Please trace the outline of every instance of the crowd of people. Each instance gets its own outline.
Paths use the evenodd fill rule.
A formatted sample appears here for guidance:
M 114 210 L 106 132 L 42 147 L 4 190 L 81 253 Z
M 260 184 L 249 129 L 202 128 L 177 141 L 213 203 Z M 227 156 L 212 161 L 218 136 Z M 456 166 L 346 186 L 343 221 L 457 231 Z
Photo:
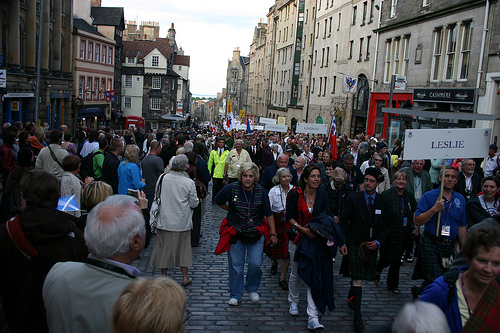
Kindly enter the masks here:
M 121 131 L 88 129 L 83 125 L 73 137 L 66 125 L 50 130 L 19 122 L 4 125 L 0 150 L 3 193 L 1 201 L 0 262 L 7 272 L 0 277 L 3 322 L 13 332 L 38 331 L 127 331 L 128 327 L 147 327 L 137 316 L 148 311 L 147 320 L 172 332 L 181 332 L 187 317 L 185 294 L 182 288 L 192 284 L 187 269 L 193 266 L 192 248 L 200 246 L 203 219 L 210 180 L 212 184 L 212 202 L 228 212 L 221 224 L 216 254 L 228 252 L 229 306 L 238 306 L 246 290 L 252 302 L 258 302 L 264 254 L 272 260 L 271 275 L 278 275 L 276 286 L 288 292 L 289 315 L 299 316 L 299 280 L 305 281 L 307 297 L 307 329 L 323 329 L 320 319 L 327 309 L 335 309 L 333 275 L 337 271 L 352 281 L 347 300 L 353 311 L 353 326 L 356 331 L 364 330 L 362 315 L 363 281 L 373 281 L 379 287 L 383 270 L 388 267 L 386 287 L 389 292 L 400 295 L 399 276 L 401 264 L 415 262 L 412 279 L 424 281 L 411 288 L 414 299 L 433 303 L 441 309 L 451 332 L 484 327 L 500 329 L 499 320 L 487 315 L 500 304 L 500 287 L 497 280 L 500 273 L 499 201 L 500 169 L 496 144 L 491 144 L 486 159 L 404 160 L 404 143 L 397 139 L 388 147 L 386 140 L 360 135 L 354 138 L 339 136 L 336 147 L 330 147 L 322 135 L 291 133 L 231 133 L 194 127 L 146 133 L 136 128 Z M 152 236 L 156 236 L 149 264 L 160 269 L 163 279 L 151 280 L 134 279 L 142 273 L 130 264 L 150 242 Z M 163 314 L 141 308 L 137 302 L 151 306 L 170 304 L 171 311 Z M 166 278 L 168 270 L 180 266 L 183 278 L 178 284 Z M 57 208 L 60 199 L 71 197 L 77 202 L 77 209 Z M 337 252 L 342 254 L 342 263 L 334 265 Z M 157 294 L 163 293 L 172 299 L 163 301 Z M 396 319 L 393 327 L 401 327 L 403 321 Z

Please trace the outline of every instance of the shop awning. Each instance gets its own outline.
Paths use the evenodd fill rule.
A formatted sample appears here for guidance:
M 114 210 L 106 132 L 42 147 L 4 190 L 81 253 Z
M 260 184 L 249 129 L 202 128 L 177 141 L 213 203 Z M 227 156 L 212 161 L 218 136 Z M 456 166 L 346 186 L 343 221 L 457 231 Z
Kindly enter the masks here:
M 176 121 L 181 122 L 185 121 L 185 118 L 183 116 L 174 114 L 165 114 L 161 116 L 162 119 L 168 121 Z
M 479 120 L 492 121 L 500 118 L 500 115 L 493 115 L 472 113 L 458 112 L 452 112 L 432 110 L 427 109 L 423 108 L 414 108 L 409 109 L 389 108 L 382 108 L 382 112 L 387 113 L 403 115 L 418 117 L 422 117 L 436 119 L 444 119 L 449 120 L 453 119 L 464 120 Z

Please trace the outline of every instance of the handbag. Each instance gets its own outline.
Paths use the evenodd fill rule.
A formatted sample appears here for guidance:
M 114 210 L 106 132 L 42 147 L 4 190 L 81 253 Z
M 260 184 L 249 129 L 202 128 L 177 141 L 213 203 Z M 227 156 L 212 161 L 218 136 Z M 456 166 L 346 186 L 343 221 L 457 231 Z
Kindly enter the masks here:
M 155 192 L 155 196 L 151 206 L 150 213 L 150 221 L 149 221 L 151 228 L 151 236 L 155 236 L 157 231 L 157 225 L 159 210 L 160 205 L 161 201 L 161 190 L 163 178 L 165 176 L 165 172 L 160 176 L 160 180 L 156 188 Z
M 243 242 L 253 244 L 260 240 L 262 236 L 263 235 L 257 231 L 259 230 L 255 229 L 242 229 L 237 231 L 236 237 Z
M 197 176 L 196 169 L 193 168 L 192 170 L 195 178 L 194 178 L 197 194 L 198 198 L 200 198 L 202 199 L 207 197 L 208 193 L 208 189 L 206 185 L 201 181 L 199 180 Z

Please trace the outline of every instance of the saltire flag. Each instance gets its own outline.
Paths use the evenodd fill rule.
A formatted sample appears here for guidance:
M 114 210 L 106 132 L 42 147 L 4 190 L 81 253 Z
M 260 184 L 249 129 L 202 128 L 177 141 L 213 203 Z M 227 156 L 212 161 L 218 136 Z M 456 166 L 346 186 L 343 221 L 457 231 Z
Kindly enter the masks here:
M 70 211 L 80 211 L 79 204 L 76 199 L 76 195 L 70 195 L 72 196 L 61 197 L 58 202 L 57 210 L 65 212 Z
M 228 99 L 227 114 L 226 119 L 226 123 L 227 131 L 229 132 L 230 136 L 233 136 L 233 132 L 235 128 L 235 121 L 232 109 L 232 106 L 230 96 Z
M 330 131 L 329 138 L 330 149 L 332 153 L 332 159 L 335 160 L 337 159 L 337 133 L 336 126 L 335 115 L 333 115 L 332 120 L 331 127 Z
M 252 131 L 250 127 L 250 120 L 248 116 L 247 118 L 247 133 L 250 134 L 252 133 Z
M 343 86 L 343 92 L 349 92 L 354 93 L 357 91 L 358 77 L 354 76 L 346 75 L 344 75 Z

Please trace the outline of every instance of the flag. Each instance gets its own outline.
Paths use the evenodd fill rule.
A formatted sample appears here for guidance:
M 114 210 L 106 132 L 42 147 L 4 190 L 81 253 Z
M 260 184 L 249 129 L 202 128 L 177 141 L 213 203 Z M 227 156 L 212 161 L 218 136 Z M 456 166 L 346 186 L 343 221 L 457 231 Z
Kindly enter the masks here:
M 250 121 L 248 117 L 247 118 L 247 133 L 250 134 L 252 133 L 252 131 L 250 127 Z
M 232 137 L 235 126 L 235 121 L 232 109 L 232 106 L 230 96 L 228 99 L 227 113 L 226 118 L 226 124 L 227 130 L 230 134 Z
M 333 115 L 332 120 L 329 138 L 330 149 L 332 153 L 332 159 L 335 160 L 337 159 L 337 143 L 336 138 L 337 140 L 337 135 L 336 126 L 335 115 Z
M 58 202 L 57 210 L 66 212 L 69 211 L 80 211 L 79 205 L 76 199 L 76 195 L 70 195 L 72 196 L 61 197 Z
M 349 92 L 354 93 L 357 91 L 358 77 L 354 76 L 346 75 L 344 75 L 343 86 L 343 92 Z

